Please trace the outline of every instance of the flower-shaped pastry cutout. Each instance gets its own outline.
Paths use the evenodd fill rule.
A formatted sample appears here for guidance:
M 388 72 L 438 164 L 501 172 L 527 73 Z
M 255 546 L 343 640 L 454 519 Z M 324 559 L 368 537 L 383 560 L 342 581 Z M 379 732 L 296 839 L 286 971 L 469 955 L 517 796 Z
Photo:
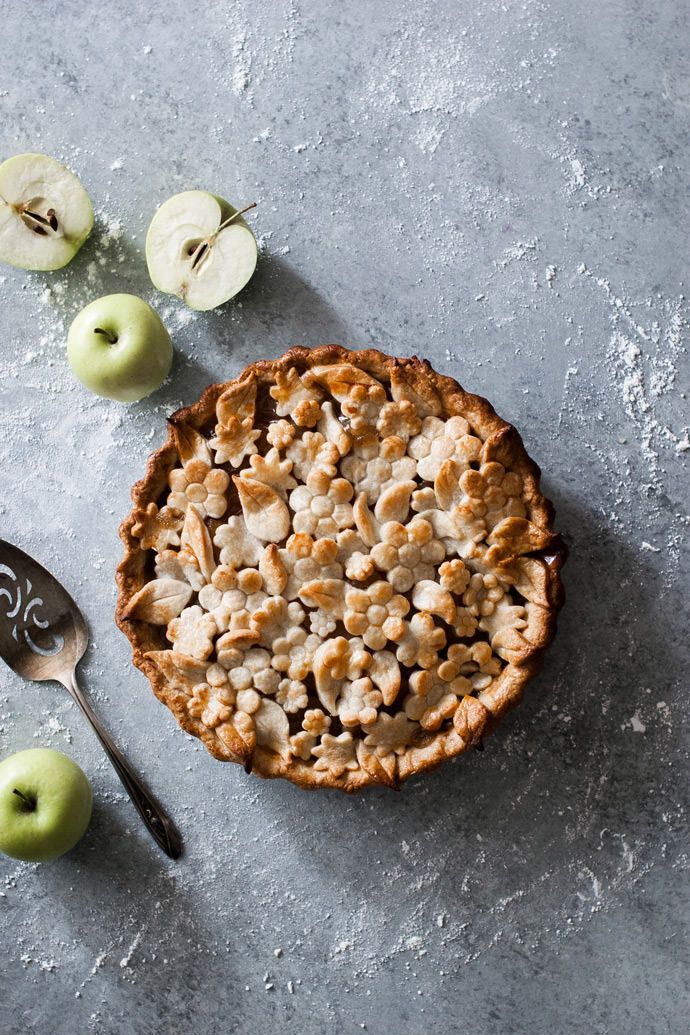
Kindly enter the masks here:
M 232 615 L 239 612 L 247 612 L 251 615 L 259 609 L 267 599 L 267 594 L 262 590 L 263 582 L 261 574 L 255 569 L 250 568 L 238 570 L 221 564 L 214 572 L 210 584 L 205 586 L 199 591 L 198 600 L 202 608 L 212 614 L 216 622 L 218 632 L 229 630 Z
M 373 748 L 379 757 L 384 758 L 391 754 L 402 755 L 408 746 L 413 742 L 417 728 L 415 723 L 411 722 L 404 712 L 399 712 L 394 716 L 384 713 L 380 713 L 375 723 L 364 728 L 367 735 L 364 740 L 364 744 L 368 747 Z
M 354 681 L 360 678 L 363 672 L 372 665 L 372 657 L 365 649 L 361 639 L 348 639 L 341 636 L 323 642 L 318 648 L 314 657 L 312 666 L 319 700 L 330 714 L 336 714 L 336 700 L 342 689 L 345 680 Z
M 361 437 L 368 434 L 374 427 L 386 399 L 385 391 L 381 385 L 364 385 L 360 384 L 353 386 L 347 398 L 341 402 L 341 411 L 343 415 L 349 422 L 350 430 L 355 438 Z
M 307 709 L 303 718 L 302 725 L 303 729 L 316 737 L 322 736 L 329 730 L 332 721 L 330 717 L 323 712 L 321 708 Z
M 192 717 L 200 720 L 208 729 L 214 729 L 222 723 L 229 721 L 233 710 L 229 703 L 223 701 L 223 693 L 203 682 L 194 687 L 192 695 L 187 702 L 187 710 Z
M 213 538 L 214 545 L 220 550 L 219 558 L 222 565 L 238 568 L 247 567 L 254 567 L 259 564 L 264 550 L 264 545 L 257 537 L 250 533 L 241 515 L 234 515 L 229 517 L 226 523 L 218 527 Z
M 320 404 L 322 393 L 307 385 L 295 368 L 290 368 L 285 372 L 277 369 L 275 377 L 275 385 L 270 388 L 270 394 L 276 402 L 276 412 L 279 417 L 290 416 L 297 426 L 312 428 L 318 421 L 321 413 Z
M 252 616 L 253 622 L 258 632 L 258 637 L 261 643 L 270 647 L 275 640 L 283 638 L 289 630 L 302 624 L 305 618 L 305 612 L 301 604 L 295 601 L 289 602 L 282 596 L 269 596 Z
M 293 423 L 285 419 L 281 419 L 273 422 L 268 426 L 267 433 L 267 440 L 271 446 L 275 447 L 280 451 L 284 451 L 293 441 L 297 433 L 297 429 Z
M 471 463 L 478 460 L 482 446 L 482 440 L 470 434 L 470 426 L 464 418 L 458 416 L 452 417 L 445 421 L 433 416 L 424 418 L 420 434 L 413 437 L 408 444 L 408 454 L 417 460 L 417 471 L 420 477 L 433 483 L 443 462 L 448 459 L 455 459 L 460 465 L 462 470 L 467 469 Z
M 351 582 L 363 582 L 370 578 L 375 573 L 376 567 L 370 553 L 367 545 L 358 533 L 352 529 L 347 529 L 337 535 L 338 551 L 338 558 L 345 566 L 345 576 Z
M 412 401 L 403 399 L 397 402 L 386 402 L 381 409 L 376 426 L 382 438 L 386 438 L 395 435 L 406 441 L 420 432 L 422 423 L 416 407 Z
M 287 581 L 283 592 L 287 600 L 295 600 L 306 583 L 319 579 L 341 579 L 343 574 L 342 565 L 337 562 L 338 548 L 335 540 L 327 538 L 315 539 L 305 531 L 293 534 L 288 540 L 284 549 L 279 550 L 281 562 L 287 572 Z
M 332 478 L 336 477 L 336 465 L 339 459 L 339 454 L 337 446 L 318 431 L 307 431 L 289 445 L 286 451 L 286 455 L 292 462 L 295 475 L 304 483 L 312 469 L 318 468 L 322 470 Z
M 420 724 L 423 729 L 430 731 L 438 730 L 444 721 L 452 718 L 457 707 L 459 698 L 471 693 L 473 689 L 471 682 L 462 676 L 457 676 L 451 680 L 444 680 L 439 673 L 439 667 L 435 666 L 430 670 L 415 671 L 410 677 L 409 683 L 411 692 L 404 701 L 404 708 L 407 716 Z
M 132 535 L 140 540 L 141 549 L 146 550 L 153 549 L 160 552 L 171 546 L 180 546 L 180 533 L 183 523 L 183 518 L 181 514 L 167 506 L 159 509 L 155 502 L 150 502 L 143 511 L 138 512 L 137 517 L 132 526 Z
M 301 730 L 290 737 L 290 751 L 292 756 L 300 759 L 306 763 L 311 757 L 312 748 L 316 745 L 318 738 L 304 730 Z
M 384 701 L 381 693 L 369 677 L 364 677 L 350 682 L 345 682 L 337 703 L 337 713 L 344 727 L 372 724 L 376 721 L 378 714 L 378 709 Z
M 472 472 L 463 482 L 464 489 L 471 498 L 481 500 L 483 507 L 482 515 L 488 529 L 492 530 L 499 522 L 508 517 L 525 517 L 527 512 L 522 498 L 523 492 L 523 481 L 518 473 L 506 471 L 502 464 L 492 461 L 482 465 L 478 472 Z
M 464 605 L 470 613 L 478 618 L 487 616 L 492 614 L 496 606 L 506 594 L 506 588 L 492 572 L 475 572 L 471 577 L 462 598 Z
M 314 655 L 321 642 L 318 636 L 307 633 L 303 627 L 296 627 L 288 630 L 286 634 L 273 642 L 272 646 L 273 654 L 272 665 L 279 672 L 285 673 L 289 679 L 303 681 L 311 670 Z
M 309 709 L 305 712 L 302 723 L 302 730 L 290 738 L 291 749 L 293 754 L 305 761 L 309 760 L 313 747 L 317 744 L 319 737 L 328 732 L 331 724 L 331 718 L 325 714 L 322 710 L 318 709 Z
M 285 678 L 280 681 L 276 695 L 277 702 L 282 706 L 286 713 L 293 714 L 307 707 L 309 699 L 307 689 L 304 683 L 300 681 L 288 678 Z
M 249 467 L 242 470 L 239 477 L 253 479 L 266 485 L 277 491 L 282 497 L 286 496 L 288 490 L 295 488 L 297 481 L 291 474 L 292 466 L 292 461 L 288 459 L 281 459 L 278 449 L 273 447 L 263 456 L 258 454 L 252 455 L 249 459 Z
M 215 453 L 215 459 L 217 464 L 229 463 L 236 468 L 240 467 L 246 457 L 257 452 L 256 440 L 260 437 L 262 431 L 253 427 L 253 422 L 251 418 L 243 420 L 233 417 L 228 422 L 227 426 L 218 426 L 214 437 L 209 442 Z
M 179 616 L 168 623 L 167 630 L 167 637 L 173 644 L 173 649 L 193 658 L 208 659 L 213 649 L 213 638 L 219 632 L 214 616 L 207 613 L 198 605 L 193 605 L 184 609 Z
M 327 612 L 319 608 L 309 613 L 309 620 L 310 630 L 321 639 L 326 639 L 334 632 L 337 626 L 337 621 L 333 614 Z
M 328 537 L 335 538 L 342 529 L 352 526 L 354 520 L 351 502 L 353 494 L 352 484 L 345 478 L 333 478 L 322 469 L 316 468 L 309 473 L 305 485 L 300 486 L 291 493 L 289 503 L 294 514 L 293 525 L 295 531 L 308 533 L 316 538 Z
M 414 613 L 406 626 L 405 633 L 399 642 L 396 652 L 397 661 L 409 668 L 417 664 L 424 669 L 432 668 L 438 659 L 438 651 L 444 647 L 446 642 L 446 635 L 443 628 L 436 626 L 430 613 L 422 612 Z
M 434 537 L 433 527 L 429 521 L 421 518 L 414 518 L 406 525 L 396 521 L 386 522 L 380 529 L 381 542 L 374 545 L 371 551 L 371 557 L 377 568 L 385 572 L 388 580 L 397 592 L 405 593 L 422 580 L 433 580 L 435 573 L 435 567 L 445 556 L 445 549 L 442 543 Z
M 439 583 L 443 589 L 458 595 L 462 594 L 465 590 L 469 582 L 471 573 L 463 562 L 458 557 L 441 564 L 439 568 Z
M 370 459 L 366 460 L 356 456 L 349 457 L 342 463 L 347 477 L 351 478 L 355 491 L 365 493 L 369 503 L 373 504 L 389 487 L 414 479 L 417 472 L 417 461 L 409 456 L 405 456 L 405 443 L 401 438 L 391 437 L 381 443 L 380 452 Z
M 169 477 L 170 493 L 168 497 L 168 506 L 176 510 L 184 512 L 190 504 L 194 505 L 202 517 L 221 518 L 227 509 L 226 491 L 229 485 L 229 477 L 225 471 L 212 467 L 202 460 L 191 460 L 184 467 L 171 470 Z
M 225 637 L 221 637 L 218 642 L 219 665 L 213 668 L 225 671 L 227 684 L 236 693 L 252 689 L 268 695 L 275 694 L 279 688 L 280 676 L 271 665 L 271 655 L 267 650 L 257 647 L 252 647 L 246 651 L 240 650 L 232 646 L 225 647 Z M 207 681 L 223 685 L 222 677 L 216 672 L 207 673 Z M 221 661 L 221 654 L 225 663 Z
M 338 779 L 344 772 L 358 768 L 358 763 L 356 757 L 356 746 L 352 735 L 349 731 L 345 731 L 337 737 L 327 733 L 322 736 L 319 744 L 312 749 L 312 753 L 317 759 L 313 767 L 317 771 L 329 771 L 332 777 Z
M 347 591 L 345 597 L 346 608 L 343 620 L 346 630 L 353 635 L 361 637 L 365 645 L 374 650 L 382 650 L 388 640 L 400 642 L 406 634 L 406 624 L 403 619 L 411 606 L 404 596 L 395 593 L 393 588 L 388 582 L 378 581 L 363 589 L 354 588 Z

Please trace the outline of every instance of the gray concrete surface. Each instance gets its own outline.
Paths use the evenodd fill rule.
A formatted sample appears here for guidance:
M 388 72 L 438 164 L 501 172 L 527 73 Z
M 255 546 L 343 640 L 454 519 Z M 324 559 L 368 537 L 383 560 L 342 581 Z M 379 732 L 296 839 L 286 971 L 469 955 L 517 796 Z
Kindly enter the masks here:
M 88 615 L 94 640 L 82 671 L 101 715 L 179 821 L 188 849 L 182 862 L 171 864 L 150 843 L 90 732 L 59 687 L 27 685 L 0 670 L 0 756 L 31 745 L 51 745 L 77 758 L 95 785 L 93 826 L 77 850 L 51 866 L 0 861 L 0 1031 L 5 1035 L 259 1035 L 269 1029 L 311 1035 L 367 1031 L 376 1035 L 681 1032 L 688 1018 L 687 625 L 688 385 L 686 277 L 689 221 L 689 6 L 679 0 L 371 3 L 302 0 L 88 4 L 81 0 L 1 1 L 0 153 L 42 150 L 70 162 L 92 193 L 98 217 L 94 235 L 69 269 L 51 276 L 0 270 L 0 528 L 60 574 Z M 352 798 L 260 781 L 212 760 L 154 699 L 113 622 L 117 527 L 149 451 L 163 439 L 165 414 L 256 358 L 277 355 L 293 342 L 372 344 L 401 355 L 419 353 L 492 401 L 520 430 L 543 471 L 572 553 L 566 572 L 568 599 L 556 645 L 525 703 L 479 753 L 391 793 Z M 154 207 L 173 192 L 196 185 L 258 206 L 254 224 L 263 246 L 259 272 L 237 303 L 196 318 L 150 287 L 141 251 Z M 172 379 L 158 394 L 130 409 L 91 398 L 70 377 L 63 352 L 66 327 L 83 303 L 116 289 L 140 293 L 158 307 L 173 333 L 177 356 Z

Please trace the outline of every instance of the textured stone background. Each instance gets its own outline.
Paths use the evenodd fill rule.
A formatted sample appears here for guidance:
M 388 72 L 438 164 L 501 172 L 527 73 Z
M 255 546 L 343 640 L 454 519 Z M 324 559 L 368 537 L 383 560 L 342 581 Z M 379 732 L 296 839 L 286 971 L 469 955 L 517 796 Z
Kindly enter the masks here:
M 0 154 L 45 150 L 72 164 L 92 194 L 99 220 L 92 238 L 68 270 L 47 276 L 0 270 L 0 511 L 2 532 L 60 574 L 89 617 L 93 641 L 82 674 L 105 721 L 180 822 L 188 854 L 172 865 L 152 845 L 80 716 L 59 687 L 28 685 L 0 670 L 0 753 L 49 744 L 77 758 L 95 784 L 96 805 L 90 833 L 74 852 L 51 866 L 0 861 L 0 1030 L 7 1035 L 128 1035 L 366 1031 L 378 1034 L 680 1032 L 687 1024 L 687 649 L 688 359 L 684 277 L 688 260 L 690 87 L 687 0 L 361 3 L 168 0 L 166 4 L 1 0 Z M 428 357 L 515 422 L 542 468 L 572 553 L 566 572 L 568 596 L 557 643 L 523 706 L 478 753 L 403 788 L 353 799 L 260 781 L 212 760 L 156 702 L 113 623 L 117 528 L 149 450 L 163 439 L 165 414 L 256 358 L 278 355 L 291 343 L 333 341 Z M 195 186 L 259 205 L 254 222 L 264 253 L 254 281 L 234 305 L 196 317 L 151 289 L 141 252 L 154 207 L 175 191 Z M 64 354 L 65 328 L 83 303 L 116 289 L 140 293 L 158 307 L 174 335 L 177 359 L 171 380 L 156 396 L 129 409 L 90 397 L 69 377 Z

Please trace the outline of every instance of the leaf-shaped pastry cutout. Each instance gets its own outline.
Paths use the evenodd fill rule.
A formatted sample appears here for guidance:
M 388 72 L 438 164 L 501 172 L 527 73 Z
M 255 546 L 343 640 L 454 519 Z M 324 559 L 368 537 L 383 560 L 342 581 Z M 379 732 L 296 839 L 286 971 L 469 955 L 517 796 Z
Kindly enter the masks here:
M 173 650 L 149 651 L 145 656 L 152 661 L 165 677 L 167 681 L 173 688 L 182 690 L 190 695 L 193 687 L 205 681 L 205 676 L 208 663 Z
M 188 547 L 192 552 L 197 561 L 200 570 L 208 584 L 216 567 L 211 537 L 204 521 L 193 504 L 188 506 L 181 536 L 182 544 Z
M 191 597 L 193 592 L 192 587 L 186 583 L 178 580 L 164 578 L 151 580 L 139 591 L 133 596 L 124 612 L 125 618 L 147 621 L 156 625 L 167 625 L 169 621 L 179 616 Z
M 342 663 L 343 652 L 348 652 L 348 643 L 342 636 L 337 638 L 323 642 L 316 650 L 312 665 L 318 697 L 327 712 L 332 715 L 336 715 L 336 704 L 343 682 L 332 675 L 333 665 Z
M 500 463 L 507 469 L 511 469 L 517 457 L 522 456 L 524 451 L 522 440 L 517 430 L 512 426 L 506 426 L 491 434 L 484 442 L 480 454 L 481 465 L 494 461 Z
M 212 467 L 212 455 L 207 440 L 195 429 L 189 425 L 171 418 L 169 422 L 173 433 L 176 449 L 182 463 L 186 464 L 192 460 L 201 460 Z
M 261 541 L 278 543 L 288 535 L 290 528 L 290 518 L 287 505 L 271 487 L 252 479 L 233 476 L 233 480 L 239 496 L 247 529 Z
M 314 366 L 303 375 L 306 383 L 311 384 L 315 382 L 325 387 L 338 401 L 342 402 L 348 398 L 352 387 L 359 385 L 372 386 L 377 386 L 383 390 L 383 386 L 373 377 L 354 365 L 345 362 L 345 364 Z
M 375 506 L 375 517 L 380 522 L 397 521 L 404 524 L 409 511 L 411 493 L 418 487 L 416 482 L 410 480 L 395 483 L 385 490 L 379 498 Z
M 370 547 L 374 546 L 379 540 L 379 527 L 378 523 L 371 512 L 368 505 L 366 493 L 360 493 L 355 502 L 353 509 L 353 513 L 357 529 L 364 543 Z
M 259 708 L 253 715 L 256 732 L 257 744 L 269 749 L 287 758 L 289 750 L 289 720 L 283 708 L 275 701 L 264 698 Z
M 345 584 L 342 579 L 315 579 L 304 584 L 299 591 L 299 598 L 308 606 L 320 608 L 335 617 L 342 618 L 344 611 Z
M 391 393 L 395 401 L 408 400 L 414 404 L 420 417 L 432 416 L 440 416 L 443 408 L 439 394 L 429 378 L 423 370 L 416 366 L 413 376 L 408 375 L 404 366 L 395 365 L 391 375 Z
M 280 596 L 287 583 L 288 577 L 287 572 L 281 560 L 278 547 L 272 542 L 265 549 L 259 562 L 259 571 L 263 578 L 264 590 L 271 596 Z
M 216 412 L 219 425 L 228 426 L 232 418 L 237 418 L 243 421 L 248 418 L 254 418 L 257 387 L 256 376 L 252 373 L 240 381 L 232 384 L 221 394 L 216 405 Z
M 521 555 L 546 548 L 553 538 L 553 534 L 537 526 L 525 518 L 517 517 L 507 517 L 498 523 L 487 538 L 487 543 L 491 546 L 486 556 L 486 561 L 490 566 L 495 567 Z
M 328 441 L 335 445 L 342 458 L 350 451 L 352 444 L 352 437 L 345 429 L 336 415 L 331 401 L 325 401 L 321 407 L 321 416 L 317 426 L 318 430 L 324 437 Z
M 530 657 L 539 650 L 516 628 L 504 628 L 491 638 L 491 644 L 494 651 L 503 659 L 515 667 L 519 667 L 527 662 Z
M 451 593 L 431 580 L 422 580 L 414 587 L 412 599 L 413 605 L 419 611 L 425 611 L 437 615 L 450 625 L 455 623 L 457 612 L 457 608 Z
M 543 561 L 533 558 L 522 556 L 510 568 L 507 574 L 511 583 L 515 588 L 526 600 L 547 608 L 551 602 L 549 598 L 550 582 L 547 565 Z
M 219 725 L 214 732 L 222 741 L 232 755 L 240 764 L 244 764 L 251 756 L 252 751 L 250 747 L 230 722 Z
M 365 744 L 363 740 L 357 740 L 357 758 L 361 768 L 367 772 L 375 782 L 391 788 L 398 789 L 398 781 L 396 777 L 398 764 L 398 757 L 394 752 L 380 759 L 375 750 Z
M 483 704 L 474 697 L 466 696 L 461 700 L 453 718 L 454 728 L 468 746 L 476 746 L 481 740 L 484 729 L 490 716 L 489 712 Z
M 452 459 L 447 459 L 442 464 L 434 483 L 434 492 L 439 506 L 443 511 L 448 511 L 458 504 L 462 498 L 463 494 L 459 481 L 462 471 L 458 462 Z
M 298 485 L 295 479 L 290 473 L 294 464 L 291 459 L 281 459 L 279 451 L 273 446 L 264 457 L 260 454 L 252 455 L 249 459 L 249 468 L 245 468 L 240 474 L 243 477 L 248 477 L 268 485 L 276 490 L 282 497 L 286 497 L 286 492 Z
M 401 681 L 401 674 L 399 664 L 394 654 L 390 651 L 383 650 L 373 653 L 373 660 L 368 672 L 369 677 L 382 693 L 384 705 L 389 706 L 394 702 L 400 689 Z

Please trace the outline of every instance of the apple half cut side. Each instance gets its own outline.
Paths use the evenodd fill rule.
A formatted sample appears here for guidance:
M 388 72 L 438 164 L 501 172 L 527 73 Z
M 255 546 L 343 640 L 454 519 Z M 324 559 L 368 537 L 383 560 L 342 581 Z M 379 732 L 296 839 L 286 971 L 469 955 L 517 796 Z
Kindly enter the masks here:
M 180 297 L 191 309 L 205 311 L 218 307 L 233 297 L 247 284 L 255 270 L 257 259 L 257 244 L 254 236 L 241 214 L 255 205 L 239 210 L 222 199 L 202 190 L 191 190 L 175 195 L 162 204 L 153 217 L 146 237 L 146 258 L 151 280 L 160 291 Z
M 28 153 L 15 156 L 0 164 L 0 262 L 27 270 L 48 271 L 60 269 L 69 263 L 88 237 L 93 227 L 94 215 L 90 198 L 76 175 L 58 161 L 46 155 Z

